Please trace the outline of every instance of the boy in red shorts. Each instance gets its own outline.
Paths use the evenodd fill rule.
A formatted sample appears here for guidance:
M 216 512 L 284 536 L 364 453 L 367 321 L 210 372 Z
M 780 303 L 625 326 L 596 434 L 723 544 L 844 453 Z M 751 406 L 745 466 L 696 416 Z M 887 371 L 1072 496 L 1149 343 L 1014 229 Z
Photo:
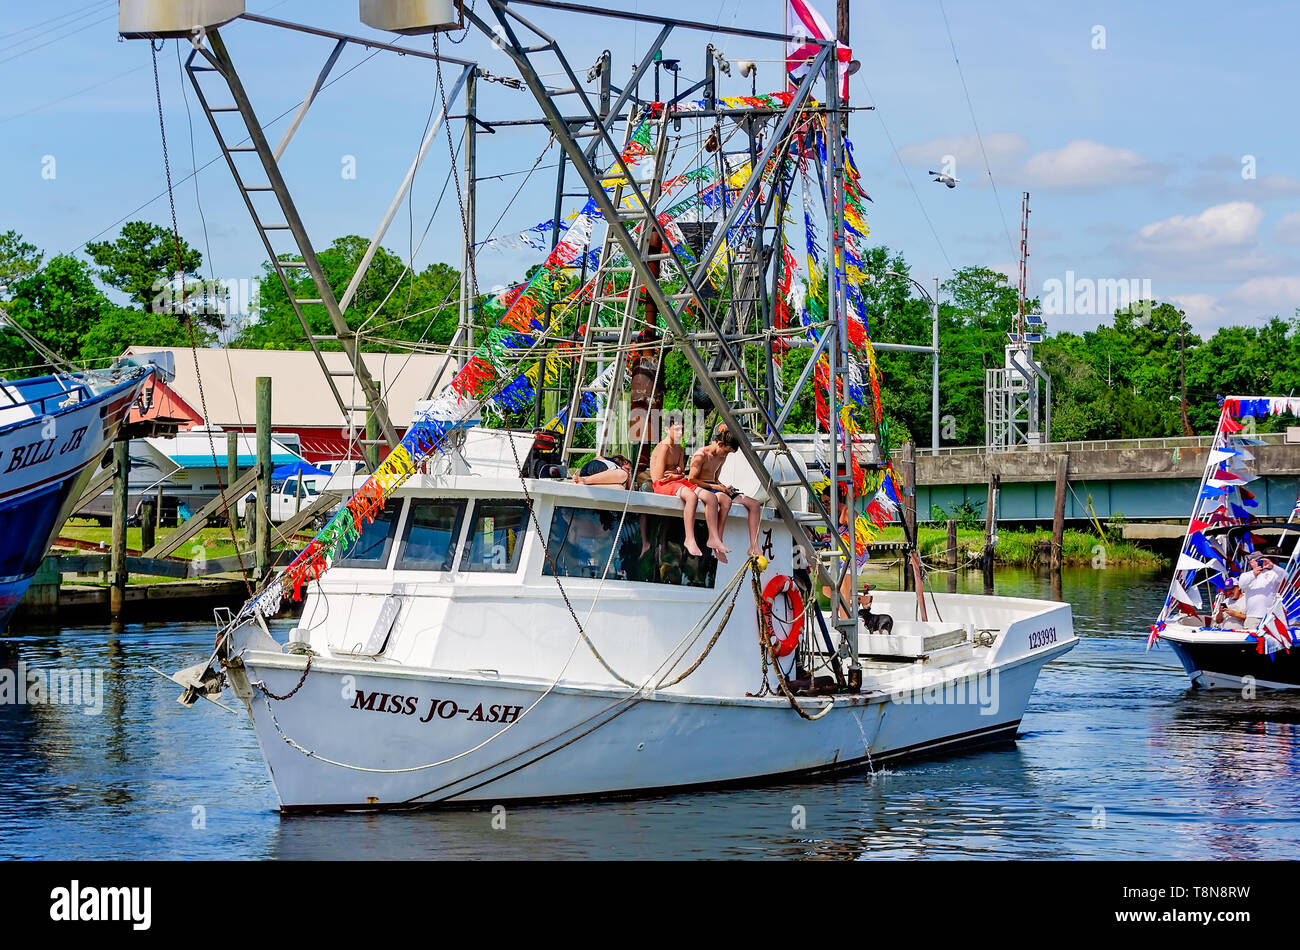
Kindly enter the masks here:
M 709 534 L 707 544 L 720 562 L 725 563 L 728 551 L 722 543 L 718 526 L 719 504 L 716 494 L 706 489 L 697 490 L 685 473 L 685 459 L 681 441 L 685 428 L 679 420 L 672 420 L 667 425 L 664 439 L 657 444 L 651 455 L 650 470 L 654 490 L 657 494 L 676 496 L 682 500 L 686 551 L 694 556 L 703 556 L 695 537 L 695 514 L 697 503 L 702 502 L 705 508 L 705 518 Z

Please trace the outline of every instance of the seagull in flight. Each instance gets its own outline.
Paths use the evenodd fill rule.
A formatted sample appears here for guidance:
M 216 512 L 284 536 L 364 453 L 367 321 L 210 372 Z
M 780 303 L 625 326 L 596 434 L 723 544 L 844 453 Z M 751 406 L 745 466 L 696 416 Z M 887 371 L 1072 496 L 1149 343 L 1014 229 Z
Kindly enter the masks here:
M 944 184 L 950 189 L 955 188 L 960 179 L 953 176 L 937 172 L 931 170 L 927 173 L 936 177 L 931 180 Z

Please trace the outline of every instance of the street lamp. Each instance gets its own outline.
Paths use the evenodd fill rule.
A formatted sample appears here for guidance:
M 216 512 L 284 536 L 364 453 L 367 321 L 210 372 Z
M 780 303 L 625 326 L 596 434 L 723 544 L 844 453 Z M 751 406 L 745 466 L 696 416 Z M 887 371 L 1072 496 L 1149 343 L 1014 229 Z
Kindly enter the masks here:
M 931 302 L 932 308 L 932 449 L 937 450 L 939 446 L 939 314 L 938 307 L 939 281 L 937 276 L 933 277 L 934 291 L 932 296 L 924 286 L 908 275 L 892 270 L 887 270 L 886 276 L 906 279 L 916 287 Z

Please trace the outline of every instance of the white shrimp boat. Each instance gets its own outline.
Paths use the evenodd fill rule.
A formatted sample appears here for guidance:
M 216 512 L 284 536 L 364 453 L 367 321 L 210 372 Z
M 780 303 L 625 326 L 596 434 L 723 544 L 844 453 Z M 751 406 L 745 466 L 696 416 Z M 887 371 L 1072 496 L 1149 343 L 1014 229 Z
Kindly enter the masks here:
M 472 475 L 411 478 L 357 545 L 363 560 L 345 558 L 312 586 L 300 621 L 283 644 L 252 622 L 233 631 L 226 668 L 232 687 L 247 708 L 284 810 L 480 803 L 616 794 L 787 777 L 881 763 L 1014 737 L 1042 666 L 1075 646 L 1069 605 L 997 596 L 935 594 L 926 602 L 944 621 L 896 621 L 893 636 L 861 636 L 861 693 L 788 699 L 771 671 L 764 691 L 759 620 L 744 561 L 710 565 L 695 587 L 681 570 L 680 503 L 672 498 L 551 481 Z M 644 524 L 667 557 L 652 564 L 665 583 L 630 578 L 617 549 L 639 550 Z M 525 490 L 548 541 L 580 527 L 596 529 L 587 547 L 571 543 L 549 553 L 563 575 L 558 586 L 526 507 Z M 793 573 L 791 536 L 779 519 L 764 518 L 773 554 L 762 577 Z M 911 593 L 876 592 L 875 610 L 911 617 L 917 601 Z M 738 583 L 734 608 L 722 628 L 709 610 Z M 518 528 L 509 556 L 493 558 L 494 539 Z M 744 537 L 744 520 L 733 516 L 726 536 Z M 612 547 L 615 570 L 600 580 Z M 428 531 L 435 520 L 451 531 Z
M 661 54 L 674 28 L 787 44 L 793 35 L 528 0 L 553 20 L 579 15 L 652 21 L 660 32 L 621 90 L 606 52 L 581 84 L 557 42 L 503 0 L 486 0 L 459 13 L 512 60 L 554 138 L 589 199 L 565 215 L 565 177 L 557 179 L 555 218 L 526 232 L 551 234 L 550 252 L 526 283 L 500 296 L 497 322 L 448 387 L 423 406 L 368 481 L 298 557 L 236 615 L 221 617 L 213 660 L 176 674 L 186 704 L 231 688 L 249 713 L 283 810 L 362 809 L 531 801 L 767 780 L 861 767 L 1015 736 L 1042 666 L 1076 644 L 1069 605 L 1001 597 L 878 593 L 874 607 L 896 620 L 891 634 L 867 634 L 838 592 L 853 590 L 859 558 L 898 503 L 862 289 L 866 199 L 850 156 L 835 41 L 801 39 L 794 88 L 763 96 L 720 96 L 720 51 L 702 50 L 707 80 L 678 93 L 675 61 Z M 352 335 L 278 169 L 282 152 L 343 45 L 396 48 L 311 28 L 339 44 L 278 148 L 271 149 L 217 26 L 190 31 L 189 77 L 292 303 L 324 307 L 345 346 Z M 720 526 L 732 558 L 686 555 L 682 499 L 543 478 L 620 450 L 645 469 L 664 401 L 664 363 L 672 351 L 688 364 L 704 442 L 721 422 L 739 442 L 731 480 L 761 504 L 761 556 L 743 558 L 747 527 L 737 508 Z M 813 406 L 824 452 L 810 468 L 783 435 L 798 401 Z M 433 51 L 401 51 L 461 69 L 446 98 L 454 99 L 468 78 L 501 78 Z M 304 594 L 302 617 L 287 636 L 273 637 L 267 619 Z M 370 249 L 375 249 L 450 106 L 446 101 Z M 801 272 L 784 232 L 799 207 L 808 264 Z M 466 282 L 456 346 L 466 345 L 478 296 Z M 359 365 L 356 384 L 385 432 L 387 411 Z M 268 182 L 246 184 L 235 151 L 255 151 Z M 812 351 L 796 383 L 781 378 L 782 360 L 794 348 Z M 272 230 L 248 194 L 269 191 L 279 205 Z M 473 428 L 493 415 L 536 435 Z M 548 90 L 539 69 L 572 77 L 573 90 Z M 814 593 L 826 589 L 844 606 L 823 616 Z M 289 266 L 304 267 L 314 285 L 307 300 Z M 470 135 L 479 129 L 472 92 L 465 101 Z M 559 112 L 560 96 L 576 96 L 579 114 Z M 466 248 L 474 248 L 472 208 L 464 216 Z M 394 31 L 410 5 L 390 5 Z M 720 496 L 698 496 L 711 518 Z M 271 244 L 288 231 L 296 252 Z M 810 95 L 825 75 L 825 102 Z

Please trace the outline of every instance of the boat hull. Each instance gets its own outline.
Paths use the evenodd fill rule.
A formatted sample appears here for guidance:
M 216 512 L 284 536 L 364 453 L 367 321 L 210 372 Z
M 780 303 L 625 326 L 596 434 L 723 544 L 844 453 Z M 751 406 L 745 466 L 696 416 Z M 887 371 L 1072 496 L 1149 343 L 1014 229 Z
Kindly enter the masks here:
M 0 631 L 6 627 L 52 543 L 56 539 L 98 463 L 117 432 L 146 377 L 136 377 L 67 408 L 0 427 Z
M 1261 689 L 1300 689 L 1300 649 L 1294 647 L 1289 651 L 1279 651 L 1269 655 L 1259 652 L 1255 640 L 1245 640 L 1246 633 L 1231 637 L 1210 633 L 1182 634 L 1168 631 L 1160 638 L 1169 645 L 1182 664 L 1194 687 L 1201 689 L 1224 689 L 1239 690 L 1250 687 Z
M 315 661 L 304 677 L 305 657 L 247 652 L 232 676 L 235 691 L 247 704 L 283 812 L 452 806 L 643 794 L 658 790 L 772 781 L 841 769 L 868 768 L 905 758 L 1014 737 L 1042 665 L 1073 647 L 1074 640 L 984 673 L 987 689 L 977 690 L 970 670 L 926 679 L 926 689 L 836 697 L 831 711 L 815 722 L 799 717 L 784 697 L 740 698 L 634 693 L 630 690 L 502 681 L 488 677 L 401 670 L 384 671 L 346 660 Z M 812 715 L 820 711 L 829 698 L 801 698 L 800 705 Z

